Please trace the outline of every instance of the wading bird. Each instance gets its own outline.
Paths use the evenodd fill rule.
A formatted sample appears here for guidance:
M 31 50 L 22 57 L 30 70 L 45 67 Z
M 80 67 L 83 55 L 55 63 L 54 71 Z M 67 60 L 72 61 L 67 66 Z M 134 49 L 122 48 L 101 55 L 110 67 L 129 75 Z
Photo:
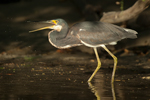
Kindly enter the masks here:
M 98 21 L 93 22 L 87 21 L 78 23 L 69 28 L 68 25 L 65 20 L 61 19 L 56 19 L 54 20 L 44 21 L 44 23 L 50 23 L 51 25 L 49 26 L 34 30 L 28 32 L 33 32 L 45 29 L 52 29 L 48 34 L 48 39 L 51 44 L 55 47 L 61 49 L 63 49 L 77 46 L 84 45 L 88 47 L 92 47 L 94 50 L 97 60 L 98 64 L 97 67 L 91 76 L 88 80 L 89 83 L 100 68 L 101 67 L 101 63 L 98 55 L 97 48 L 97 47 L 101 47 L 105 49 L 112 57 L 114 60 L 114 67 L 113 69 L 111 83 L 113 83 L 117 64 L 117 57 L 112 54 L 106 47 L 105 45 L 114 45 L 119 41 L 126 38 L 137 38 L 136 33 L 137 35 L 137 32 L 133 30 L 120 27 L 112 24 L 100 22 Z

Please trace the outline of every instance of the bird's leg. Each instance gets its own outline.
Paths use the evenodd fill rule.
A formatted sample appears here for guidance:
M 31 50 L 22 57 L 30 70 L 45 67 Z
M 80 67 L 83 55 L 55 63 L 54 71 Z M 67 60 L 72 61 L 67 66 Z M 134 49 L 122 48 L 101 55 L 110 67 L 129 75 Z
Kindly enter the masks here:
M 101 67 L 101 63 L 99 57 L 97 50 L 97 48 L 94 48 L 94 50 L 97 60 L 98 64 L 97 67 L 89 79 L 88 82 L 90 82 L 94 76 L 100 68 Z
M 117 65 L 117 57 L 112 54 L 106 47 L 105 45 L 101 46 L 111 55 L 114 60 L 114 66 L 113 70 L 111 83 L 114 83 L 114 78 Z

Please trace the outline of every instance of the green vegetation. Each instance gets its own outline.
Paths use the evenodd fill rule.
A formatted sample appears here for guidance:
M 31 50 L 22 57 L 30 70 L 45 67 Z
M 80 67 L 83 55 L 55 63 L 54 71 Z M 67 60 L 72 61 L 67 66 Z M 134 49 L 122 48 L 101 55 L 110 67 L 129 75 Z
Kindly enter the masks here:
M 121 5 L 120 8 L 122 12 L 124 9 L 124 0 L 121 0 L 120 5 Z

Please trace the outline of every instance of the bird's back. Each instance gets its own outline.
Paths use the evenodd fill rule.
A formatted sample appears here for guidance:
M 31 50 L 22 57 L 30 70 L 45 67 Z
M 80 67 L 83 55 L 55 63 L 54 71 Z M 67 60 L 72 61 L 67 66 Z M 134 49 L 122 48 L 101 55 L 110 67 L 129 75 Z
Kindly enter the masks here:
M 118 41 L 126 38 L 137 38 L 136 33 L 137 35 L 137 32 L 133 30 L 124 28 L 122 28 L 118 26 L 112 24 L 100 22 L 90 22 L 86 21 L 88 22 L 82 22 L 74 25 L 74 26 L 69 30 L 74 31 L 74 35 L 76 35 L 79 40 L 83 43 L 94 46 L 97 46 L 103 44 L 107 45 L 108 44 L 114 44 Z

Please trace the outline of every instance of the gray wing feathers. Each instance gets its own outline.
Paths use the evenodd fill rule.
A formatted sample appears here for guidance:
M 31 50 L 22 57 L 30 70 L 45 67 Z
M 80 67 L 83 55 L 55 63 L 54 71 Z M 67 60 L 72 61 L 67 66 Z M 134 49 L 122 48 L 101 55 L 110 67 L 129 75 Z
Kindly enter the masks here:
M 124 28 L 125 31 L 130 34 L 127 38 L 137 38 L 136 34 L 138 34 L 135 30 Z
M 111 24 L 99 22 L 82 22 L 84 23 L 80 23 L 76 25 L 80 28 L 76 33 L 76 34 L 79 39 L 80 40 L 84 42 L 92 45 L 107 44 L 108 44 L 119 41 L 122 39 L 129 38 L 137 38 L 136 33 L 137 35 L 137 32 L 133 30 L 124 28 L 122 28 L 118 26 Z
M 139 34 L 134 30 L 125 28 L 123 28 L 126 32 L 135 34 Z

